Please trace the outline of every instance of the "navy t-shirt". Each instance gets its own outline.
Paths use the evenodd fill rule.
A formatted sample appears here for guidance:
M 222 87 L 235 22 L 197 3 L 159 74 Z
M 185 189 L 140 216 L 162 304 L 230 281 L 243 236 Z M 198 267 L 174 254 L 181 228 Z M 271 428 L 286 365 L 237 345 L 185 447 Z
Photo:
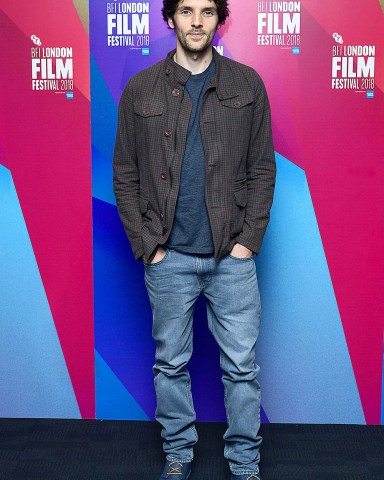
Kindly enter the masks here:
M 200 129 L 200 116 L 203 97 L 216 68 L 213 58 L 208 68 L 202 73 L 190 76 L 185 86 L 185 90 L 191 99 L 193 105 L 188 128 L 187 139 L 181 172 L 180 185 L 172 231 L 168 240 L 167 246 L 181 252 L 197 254 L 212 254 L 214 250 L 212 235 L 205 199 L 205 171 L 206 167 L 205 154 Z

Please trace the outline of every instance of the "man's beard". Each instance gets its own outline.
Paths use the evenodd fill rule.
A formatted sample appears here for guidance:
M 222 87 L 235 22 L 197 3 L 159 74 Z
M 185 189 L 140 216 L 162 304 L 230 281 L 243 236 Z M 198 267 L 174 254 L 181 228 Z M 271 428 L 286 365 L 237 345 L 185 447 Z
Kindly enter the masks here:
M 209 35 L 204 32 L 198 30 L 189 32 L 187 33 L 203 33 L 205 37 L 205 42 L 198 45 L 194 45 L 194 42 L 188 40 L 188 34 L 186 35 L 182 34 L 176 27 L 176 34 L 180 43 L 186 51 L 191 52 L 202 52 L 206 50 L 211 46 L 214 34 Z

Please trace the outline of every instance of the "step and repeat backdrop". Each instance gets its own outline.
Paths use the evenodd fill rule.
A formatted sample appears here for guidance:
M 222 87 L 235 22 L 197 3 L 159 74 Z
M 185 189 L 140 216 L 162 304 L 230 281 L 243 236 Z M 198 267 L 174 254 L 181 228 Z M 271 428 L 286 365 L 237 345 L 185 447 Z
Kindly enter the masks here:
M 120 419 L 154 419 L 155 402 L 153 383 L 154 344 L 151 338 L 151 312 L 144 285 L 142 264 L 135 261 L 119 220 L 112 188 L 112 160 L 119 98 L 130 76 L 164 58 L 175 45 L 174 33 L 168 29 L 161 16 L 162 1 L 84 0 L 0 0 L 1 52 L 0 81 L 0 416 Z M 271 220 L 260 255 L 256 258 L 263 310 L 257 360 L 261 368 L 263 422 L 384 424 L 384 292 L 384 186 L 384 6 L 382 0 L 321 0 L 279 1 L 231 0 L 231 16 L 215 36 L 214 47 L 221 54 L 254 67 L 264 79 L 271 103 L 278 176 Z M 196 411 L 200 421 L 225 421 L 218 349 L 208 331 L 204 303 L 200 299 L 195 310 L 194 351 L 190 366 Z

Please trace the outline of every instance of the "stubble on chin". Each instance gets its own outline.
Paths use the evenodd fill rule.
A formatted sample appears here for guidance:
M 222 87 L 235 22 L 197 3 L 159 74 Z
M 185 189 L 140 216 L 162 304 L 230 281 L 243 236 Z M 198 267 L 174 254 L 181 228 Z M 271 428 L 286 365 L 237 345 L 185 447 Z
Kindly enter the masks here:
M 214 37 L 210 38 L 207 34 L 204 34 L 205 38 L 205 41 L 201 46 L 195 45 L 190 41 L 188 39 L 188 35 L 179 35 L 178 33 L 178 37 L 181 44 L 187 51 L 194 52 L 202 52 L 209 48 L 212 43 Z

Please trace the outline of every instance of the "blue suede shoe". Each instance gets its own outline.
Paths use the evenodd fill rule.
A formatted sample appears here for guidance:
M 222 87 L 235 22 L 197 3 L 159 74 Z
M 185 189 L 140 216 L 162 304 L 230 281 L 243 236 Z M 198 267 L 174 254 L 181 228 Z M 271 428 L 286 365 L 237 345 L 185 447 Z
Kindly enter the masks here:
M 166 461 L 164 469 L 162 474 L 159 480 L 187 480 L 191 473 L 191 462 L 184 463 L 177 461 Z
M 260 474 L 247 474 L 237 475 L 231 474 L 231 479 L 229 480 L 262 480 Z

